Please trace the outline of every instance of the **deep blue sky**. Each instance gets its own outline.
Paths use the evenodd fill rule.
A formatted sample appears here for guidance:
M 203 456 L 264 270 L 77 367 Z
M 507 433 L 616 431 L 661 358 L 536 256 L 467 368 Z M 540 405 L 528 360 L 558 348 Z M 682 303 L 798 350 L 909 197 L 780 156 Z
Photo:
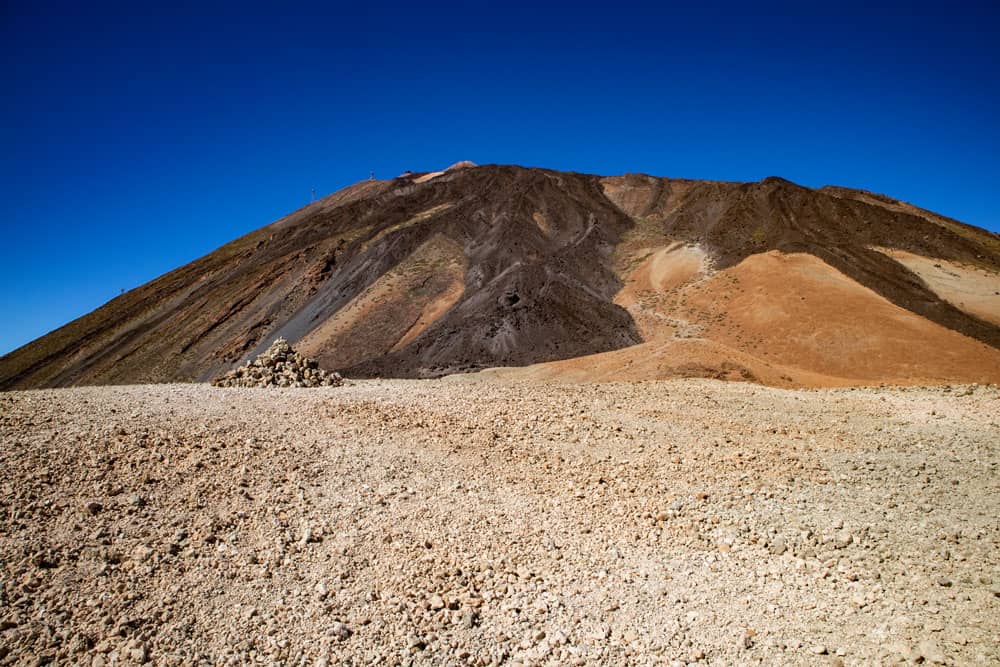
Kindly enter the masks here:
M 183 263 L 308 202 L 311 188 L 323 195 L 368 176 L 439 168 L 458 160 L 521 164 L 604 174 L 638 171 L 659 175 L 750 181 L 777 174 L 809 186 L 836 184 L 876 190 L 989 229 L 1000 230 L 1000 40 L 998 3 L 868 8 L 827 2 L 822 10 L 786 5 L 743 2 L 709 8 L 633 9 L 626 3 L 543 8 L 499 2 L 320 5 L 174 3 L 154 10 L 139 4 L 7 2 L 0 4 L 0 52 L 5 102 L 0 107 L 0 222 L 4 249 L 0 269 L 0 353 L 4 353 Z

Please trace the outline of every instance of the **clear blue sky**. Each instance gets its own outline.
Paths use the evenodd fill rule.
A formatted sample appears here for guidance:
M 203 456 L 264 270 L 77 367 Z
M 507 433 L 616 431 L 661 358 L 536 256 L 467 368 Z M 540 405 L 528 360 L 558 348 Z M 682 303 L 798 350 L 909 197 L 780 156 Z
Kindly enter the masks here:
M 1000 49 L 998 4 L 952 2 L 932 8 L 824 4 L 820 11 L 789 5 L 743 2 L 709 8 L 633 9 L 629 3 L 568 4 L 558 8 L 497 2 L 433 3 L 274 4 L 181 2 L 150 10 L 145 3 L 60 3 L 9 1 L 0 4 L 0 51 L 3 81 L 0 219 L 4 243 L 0 271 L 0 354 L 9 351 L 110 299 L 308 202 L 311 187 L 323 195 L 368 176 L 439 168 L 460 159 L 612 174 L 634 171 L 695 178 L 753 180 L 776 174 L 809 186 L 839 184 L 879 191 L 992 230 L 1000 230 Z

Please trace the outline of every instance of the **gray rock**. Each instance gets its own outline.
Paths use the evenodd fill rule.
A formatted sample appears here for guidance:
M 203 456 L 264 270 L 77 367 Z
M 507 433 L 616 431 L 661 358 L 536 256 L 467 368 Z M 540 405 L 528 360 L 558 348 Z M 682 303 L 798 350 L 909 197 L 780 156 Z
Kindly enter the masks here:
M 144 664 L 149 661 L 149 656 L 147 648 L 143 645 L 140 645 L 129 650 L 129 658 L 134 662 L 140 664 Z
M 212 385 L 219 387 L 292 387 L 339 386 L 344 382 L 338 373 L 329 373 L 319 368 L 315 360 L 304 357 L 294 350 L 283 338 L 279 338 L 263 353 L 256 359 L 244 366 L 233 370 L 213 380 Z
M 154 553 L 153 549 L 146 545 L 138 545 L 133 551 L 132 556 L 135 561 L 141 563 L 150 559 Z
M 779 536 L 769 542 L 768 547 L 769 552 L 774 555 L 783 555 L 787 550 L 787 546 L 785 540 Z
M 932 664 L 946 664 L 947 660 L 943 652 L 936 642 L 932 640 L 925 640 L 918 643 L 917 650 L 925 662 Z
M 344 640 L 350 637 L 352 633 L 346 624 L 342 622 L 335 622 L 331 628 L 331 635 L 340 640 Z
M 850 533 L 845 531 L 838 534 L 833 543 L 836 549 L 843 549 L 850 545 L 854 542 L 854 536 Z

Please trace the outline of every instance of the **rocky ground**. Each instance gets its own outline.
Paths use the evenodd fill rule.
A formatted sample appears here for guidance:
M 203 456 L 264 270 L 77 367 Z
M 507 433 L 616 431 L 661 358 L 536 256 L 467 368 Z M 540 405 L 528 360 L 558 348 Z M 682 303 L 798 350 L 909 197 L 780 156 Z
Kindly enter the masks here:
M 320 368 L 316 360 L 302 355 L 293 349 L 284 338 L 278 338 L 261 354 L 251 362 L 230 371 L 213 380 L 211 384 L 217 387 L 243 387 L 247 388 L 288 387 L 306 388 L 324 386 L 339 386 L 344 382 L 339 373 L 326 371 Z
M 0 393 L 0 664 L 552 664 L 998 664 L 1000 652 L 1000 388 L 980 387 L 793 391 L 701 380 L 599 385 L 544 384 L 467 376 L 435 381 L 366 381 L 319 389 L 248 389 L 179 384 Z

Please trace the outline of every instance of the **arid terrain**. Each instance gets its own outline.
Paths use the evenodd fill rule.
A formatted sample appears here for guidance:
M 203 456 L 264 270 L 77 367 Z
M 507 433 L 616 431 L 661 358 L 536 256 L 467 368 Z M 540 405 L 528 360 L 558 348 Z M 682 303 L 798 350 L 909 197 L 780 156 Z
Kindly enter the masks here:
M 879 194 L 839 187 L 807 188 L 774 176 L 746 184 L 631 175 L 608 177 L 532 168 L 462 162 L 443 170 L 361 182 L 343 189 L 116 298 L 100 308 L 0 358 L 0 389 L 209 380 L 257 356 L 279 336 L 344 377 L 429 378 L 490 368 L 534 366 L 536 375 L 590 381 L 703 377 L 750 381 L 778 387 L 821 387 L 882 384 L 1000 383 L 1000 236 Z
M 538 367 L 426 380 L 365 380 L 315 389 L 250 389 L 178 384 L 7 392 L 0 400 L 0 664 L 112 665 L 116 664 L 741 665 L 998 664 L 1000 658 L 1000 389 L 982 386 L 793 390 L 701 379 L 590 384 L 538 381 Z M 654 265 L 643 280 L 671 282 Z
M 611 177 L 461 162 L 445 170 L 356 183 L 144 285 L 0 359 L 0 665 L 619 665 L 1000 665 L 1000 236 L 885 196 L 841 187 L 806 188 L 776 177 L 748 184 L 631 175 Z

